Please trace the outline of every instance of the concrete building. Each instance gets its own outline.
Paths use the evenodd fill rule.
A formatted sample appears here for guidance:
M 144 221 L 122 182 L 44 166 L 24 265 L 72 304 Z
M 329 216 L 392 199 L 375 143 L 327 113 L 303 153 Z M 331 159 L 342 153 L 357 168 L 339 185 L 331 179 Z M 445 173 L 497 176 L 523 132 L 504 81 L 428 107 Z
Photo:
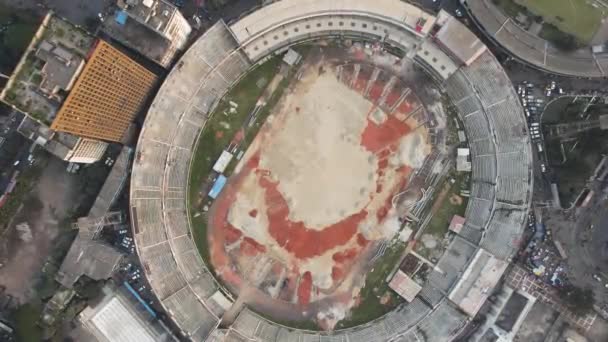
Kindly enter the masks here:
M 69 91 L 73 85 L 77 77 L 84 66 L 84 59 L 62 47 L 45 40 L 39 44 L 35 54 L 40 60 L 44 61 L 44 65 L 40 71 L 41 79 L 39 89 L 48 96 L 57 99 L 61 99 L 59 91 Z
M 455 60 L 465 65 L 470 65 L 487 50 L 485 44 L 463 24 L 443 10 L 440 12 L 436 23 L 441 26 L 434 36 L 436 44 L 440 47 Z
M 69 288 L 77 281 L 80 276 L 85 275 L 93 279 L 98 280 L 109 278 L 117 267 L 122 258 L 122 253 L 101 241 L 95 239 L 104 226 L 122 223 L 124 218 L 121 213 L 109 213 L 109 210 L 124 187 L 128 175 L 129 163 L 132 152 L 130 148 L 124 146 L 106 180 L 87 217 L 80 218 L 76 225 L 79 231 L 77 236 L 63 261 L 56 278 L 59 283 Z
M 183 50 L 187 42 L 188 37 L 192 29 L 177 7 L 165 0 L 120 0 L 116 3 L 120 9 L 114 18 L 107 20 L 104 24 L 104 31 L 116 39 L 139 52 L 164 67 L 169 67 L 179 51 Z
M 88 138 L 119 142 L 128 128 L 132 120 L 141 108 L 158 79 L 154 74 L 103 40 L 99 40 L 90 57 L 81 75 L 57 115 L 51 126 L 53 130 L 65 132 Z
M 33 119 L 26 115 L 17 129 L 17 131 L 27 138 L 33 141 L 57 157 L 63 160 L 74 163 L 92 163 L 98 161 L 105 153 L 109 143 L 96 140 L 79 137 L 65 132 L 58 132 L 51 130 L 48 126 Z
M 416 296 L 421 291 L 422 287 L 401 270 L 398 270 L 389 283 L 389 287 L 408 302 L 412 302 Z
M 139 299 L 127 283 L 117 289 L 113 289 L 109 287 L 103 287 L 104 297 L 95 305 L 85 308 L 79 315 L 77 319 L 81 326 L 78 332 L 77 340 L 86 341 L 115 342 L 128 342 L 132 341 L 145 342 L 154 342 L 177 341 L 168 329 L 158 320 L 154 311 L 149 308 L 147 304 Z

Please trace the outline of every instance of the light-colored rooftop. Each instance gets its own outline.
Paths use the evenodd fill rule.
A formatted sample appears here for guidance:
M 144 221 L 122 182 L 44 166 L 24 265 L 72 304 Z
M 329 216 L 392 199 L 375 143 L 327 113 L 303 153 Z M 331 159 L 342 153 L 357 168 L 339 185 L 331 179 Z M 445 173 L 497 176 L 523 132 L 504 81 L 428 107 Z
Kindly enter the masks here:
M 393 277 L 389 283 L 389 287 L 392 289 L 398 294 L 409 302 L 411 302 L 420 291 L 422 287 L 401 270 L 398 270 Z
M 415 6 L 402 1 L 386 0 L 365 1 L 353 0 L 328 1 L 324 0 L 282 0 L 263 7 L 239 20 L 230 27 L 239 43 L 243 44 L 253 37 L 277 26 L 284 25 L 289 22 L 301 19 L 333 14 L 358 14 L 378 18 L 384 21 L 389 21 L 406 28 L 423 36 L 429 32 L 435 21 L 435 17 Z
M 438 32 L 435 37 L 438 42 L 463 64 L 469 65 L 487 49 L 484 43 L 463 24 L 457 19 L 451 16 L 449 17 Z
M 483 249 L 479 250 L 457 284 L 452 292 L 450 293 L 449 298 L 471 317 L 475 316 L 502 276 L 508 265 L 508 262 L 498 259 Z

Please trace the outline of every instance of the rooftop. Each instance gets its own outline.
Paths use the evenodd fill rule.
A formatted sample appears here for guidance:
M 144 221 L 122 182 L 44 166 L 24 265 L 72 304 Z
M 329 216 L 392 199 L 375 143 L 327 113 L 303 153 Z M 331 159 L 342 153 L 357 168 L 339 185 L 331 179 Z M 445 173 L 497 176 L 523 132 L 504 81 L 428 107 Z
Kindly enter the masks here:
M 153 30 L 130 17 L 124 17 L 121 13 L 125 12 L 119 11 L 116 19 L 109 19 L 104 22 L 102 29 L 110 36 L 125 45 L 135 50 L 148 58 L 165 67 L 169 65 L 167 61 L 172 59 L 172 56 L 167 56 L 169 53 L 170 41 Z
M 129 168 L 129 163 L 132 153 L 132 149 L 126 146 L 122 148 L 120 153 L 116 159 L 111 171 L 110 172 L 92 207 L 89 212 L 89 217 L 100 217 L 106 214 L 125 184 Z
M 99 241 L 89 239 L 83 236 L 79 233 L 73 243 L 64 260 L 56 277 L 57 281 L 64 286 L 70 288 L 83 274 L 94 280 L 102 280 L 110 278 L 122 258 L 122 254 L 114 248 Z
M 93 42 L 93 38 L 85 32 L 68 22 L 49 13 L 43 21 L 12 75 L 5 88 L 0 95 L 0 99 L 9 104 L 45 123 L 49 123 L 53 118 L 65 96 L 60 90 L 68 91 L 72 85 L 82 67 L 84 60 Z
M 486 46 L 463 24 L 456 18 L 449 16 L 448 20 L 445 20 L 443 25 L 435 35 L 436 40 L 463 64 L 469 65 L 486 50 Z
M 129 297 L 129 292 L 122 287 L 116 290 L 105 287 L 104 289 L 105 295 L 99 304 L 85 308 L 78 317 L 83 326 L 88 333 L 89 340 L 94 337 L 96 341 L 121 342 L 139 341 L 144 342 L 148 341 L 153 342 L 173 340 L 171 334 L 156 321 L 155 322 L 154 317 L 139 309 L 140 304 Z
M 398 294 L 409 302 L 412 302 L 417 294 L 419 293 L 422 287 L 407 275 L 401 270 L 398 270 L 389 283 L 389 287 L 395 291 Z
M 41 42 L 35 55 L 45 63 L 40 72 L 42 79 L 39 87 L 45 94 L 54 95 L 60 90 L 69 91 L 74 81 L 84 64 L 84 60 L 79 56 L 70 52 L 61 46 L 53 44 L 45 40 Z
M 123 1 L 119 1 L 119 6 L 132 18 L 140 22 L 161 33 L 164 33 L 168 26 L 168 25 L 176 11 L 179 11 L 174 5 L 162 0 L 125 0 Z
M 448 297 L 471 317 L 475 316 L 502 276 L 509 263 L 498 259 L 494 256 L 483 249 L 479 249 L 477 253 Z

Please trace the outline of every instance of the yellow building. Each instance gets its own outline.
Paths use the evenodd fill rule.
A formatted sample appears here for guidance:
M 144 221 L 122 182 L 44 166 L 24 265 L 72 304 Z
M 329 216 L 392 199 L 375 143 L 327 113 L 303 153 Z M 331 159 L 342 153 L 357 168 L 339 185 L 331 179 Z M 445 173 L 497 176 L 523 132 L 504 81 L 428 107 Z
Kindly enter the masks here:
M 157 76 L 104 41 L 99 40 L 90 57 L 84 69 L 50 127 L 55 130 L 71 133 L 78 136 L 109 141 L 119 142 L 135 116 L 141 108 L 157 80 Z

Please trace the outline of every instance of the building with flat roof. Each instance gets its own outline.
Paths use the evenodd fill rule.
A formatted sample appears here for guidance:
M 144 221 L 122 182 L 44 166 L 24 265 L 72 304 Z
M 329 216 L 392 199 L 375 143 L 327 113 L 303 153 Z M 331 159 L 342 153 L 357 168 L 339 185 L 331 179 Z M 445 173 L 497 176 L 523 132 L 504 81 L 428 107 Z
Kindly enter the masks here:
M 84 331 L 81 331 L 79 339 L 89 341 L 112 342 L 129 342 L 133 341 L 144 342 L 155 342 L 178 341 L 171 332 L 159 321 L 154 313 L 148 310 L 147 305 L 134 296 L 127 283 L 117 289 L 113 289 L 107 286 L 103 288 L 104 296 L 97 304 L 87 307 L 78 315 L 77 319 Z
M 398 270 L 393 277 L 389 283 L 389 287 L 408 302 L 412 302 L 418 293 L 421 291 L 422 287 L 406 274 L 402 270 Z
M 44 124 L 35 120 L 28 116 L 24 116 L 16 130 L 21 134 L 62 160 L 74 163 L 92 163 L 101 159 L 107 150 L 108 143 L 102 141 L 80 137 L 67 133 L 54 131 Z
M 79 74 L 83 69 L 85 58 L 95 40 L 92 36 L 69 22 L 49 12 L 43 19 L 39 27 L 4 88 L 0 93 L 0 100 L 28 115 L 46 124 L 50 124 L 67 94 L 74 84 Z
M 455 303 L 466 313 L 470 316 L 474 317 L 488 297 L 491 295 L 492 291 L 501 278 L 509 263 L 508 262 L 497 258 L 484 249 L 479 249 L 471 262 L 454 288 L 449 295 L 449 299 Z
M 118 0 L 118 6 L 120 10 L 116 12 L 114 17 L 104 23 L 103 30 L 118 41 L 134 49 L 164 67 L 169 67 L 179 51 L 184 49 L 192 29 L 177 7 L 165 0 Z
M 81 75 L 57 115 L 51 126 L 54 130 L 71 133 L 83 137 L 109 141 L 120 142 L 124 134 L 135 116 L 141 108 L 157 80 L 157 76 L 103 40 L 99 40 L 90 57 Z
M 441 25 L 440 29 L 436 32 L 434 37 L 436 43 L 455 59 L 467 66 L 474 62 L 487 48 L 478 37 L 456 18 L 448 14 L 443 9 L 438 16 L 437 24 Z

